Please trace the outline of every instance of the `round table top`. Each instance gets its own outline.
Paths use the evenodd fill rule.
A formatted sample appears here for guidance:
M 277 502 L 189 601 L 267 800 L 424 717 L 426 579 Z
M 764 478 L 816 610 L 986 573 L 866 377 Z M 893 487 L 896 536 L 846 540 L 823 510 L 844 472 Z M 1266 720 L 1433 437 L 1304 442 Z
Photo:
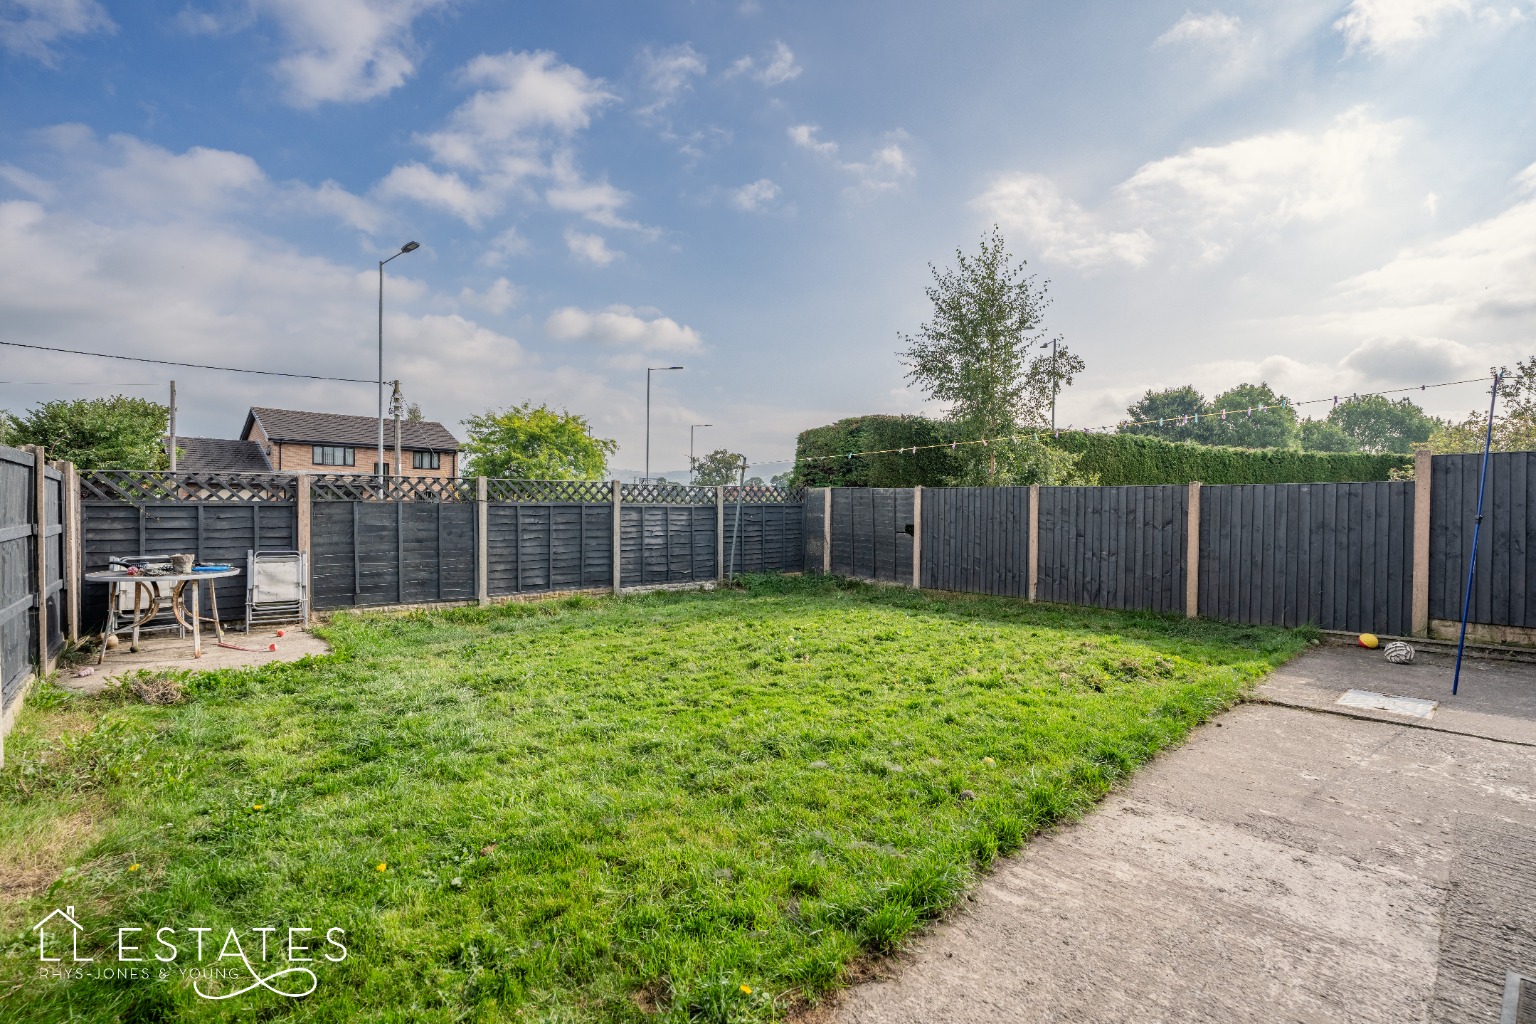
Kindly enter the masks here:
M 180 574 L 170 573 L 156 575 L 140 574 L 131 575 L 119 570 L 99 571 L 85 574 L 85 579 L 90 582 L 114 583 L 131 582 L 149 583 L 154 582 L 168 582 L 173 583 L 224 578 L 242 573 L 243 569 L 235 567 L 221 570 Z

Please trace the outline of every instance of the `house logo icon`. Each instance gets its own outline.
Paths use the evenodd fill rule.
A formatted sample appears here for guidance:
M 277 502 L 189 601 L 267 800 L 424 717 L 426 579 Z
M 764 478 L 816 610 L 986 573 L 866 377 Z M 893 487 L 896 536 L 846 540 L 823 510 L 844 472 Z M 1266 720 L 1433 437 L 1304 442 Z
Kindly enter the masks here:
M 75 907 L 69 906 L 63 909 L 56 909 L 31 928 L 38 933 L 39 949 L 39 960 L 46 962 L 60 962 L 63 957 L 47 955 L 50 937 L 50 932 L 61 931 L 68 925 L 72 958 L 75 963 L 93 962 L 93 957 L 80 957 L 78 953 L 78 936 L 85 929 L 75 918 Z M 56 922 L 55 918 L 62 918 L 62 922 Z

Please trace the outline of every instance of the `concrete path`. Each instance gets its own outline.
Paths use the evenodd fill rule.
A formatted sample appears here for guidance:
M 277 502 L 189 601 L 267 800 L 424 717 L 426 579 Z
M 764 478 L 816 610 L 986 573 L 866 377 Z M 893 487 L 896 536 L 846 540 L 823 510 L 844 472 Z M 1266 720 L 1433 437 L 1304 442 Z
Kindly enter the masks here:
M 1463 696 L 1426 719 L 1333 707 L 1347 687 L 1449 700 L 1449 670 L 1443 659 L 1425 658 L 1407 671 L 1388 665 L 1375 652 L 1325 648 L 1307 654 L 1269 680 L 1258 703 L 1239 707 L 1148 768 L 1081 823 L 1036 840 L 982 883 L 964 912 L 934 929 L 880 979 L 854 988 L 812 1016 L 849 1024 L 940 1022 L 1498 1022 L 1506 970 L 1536 975 L 1536 744 L 1536 694 L 1536 666 L 1477 662 L 1463 677 Z
M 212 634 L 204 634 L 203 657 L 193 659 L 191 637 L 159 636 L 142 638 L 138 652 L 130 652 L 126 640 L 107 654 L 102 665 L 96 665 L 94 656 L 89 663 L 92 672 L 83 678 L 76 674 L 80 666 L 59 670 L 58 681 L 61 686 L 82 693 L 97 693 L 116 678 L 147 670 L 186 670 L 209 671 L 299 660 L 307 655 L 322 655 L 330 652 L 329 644 L 299 626 L 284 626 L 244 632 L 225 630 L 225 640 L 233 647 L 219 647 Z M 275 635 L 279 627 L 286 634 L 280 638 Z M 266 649 L 276 644 L 276 652 Z

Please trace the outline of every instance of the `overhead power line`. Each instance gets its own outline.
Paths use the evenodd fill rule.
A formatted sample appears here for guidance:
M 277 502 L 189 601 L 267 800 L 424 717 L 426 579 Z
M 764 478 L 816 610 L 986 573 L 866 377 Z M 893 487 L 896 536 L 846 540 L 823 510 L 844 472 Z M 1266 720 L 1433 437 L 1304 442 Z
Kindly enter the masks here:
M 369 384 L 379 384 L 374 380 L 223 366 L 78 350 L 0 340 L 0 345 L 25 349 L 149 364 L 271 376 L 312 380 Z

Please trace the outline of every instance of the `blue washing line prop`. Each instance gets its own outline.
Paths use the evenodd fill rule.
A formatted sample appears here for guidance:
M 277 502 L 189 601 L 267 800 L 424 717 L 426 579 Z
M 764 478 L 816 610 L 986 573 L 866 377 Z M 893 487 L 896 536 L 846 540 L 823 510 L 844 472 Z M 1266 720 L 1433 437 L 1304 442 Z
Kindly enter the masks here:
M 1502 375 L 1495 375 L 1491 392 L 1490 406 L 1485 437 L 1485 445 L 1481 467 L 1476 516 L 1467 580 L 1465 589 L 1452 693 L 1457 695 L 1459 687 L 1459 677 L 1462 664 L 1479 540 L 1480 528 L 1483 518 L 1484 495 L 1491 442 L 1491 436 L 1494 414 Z

